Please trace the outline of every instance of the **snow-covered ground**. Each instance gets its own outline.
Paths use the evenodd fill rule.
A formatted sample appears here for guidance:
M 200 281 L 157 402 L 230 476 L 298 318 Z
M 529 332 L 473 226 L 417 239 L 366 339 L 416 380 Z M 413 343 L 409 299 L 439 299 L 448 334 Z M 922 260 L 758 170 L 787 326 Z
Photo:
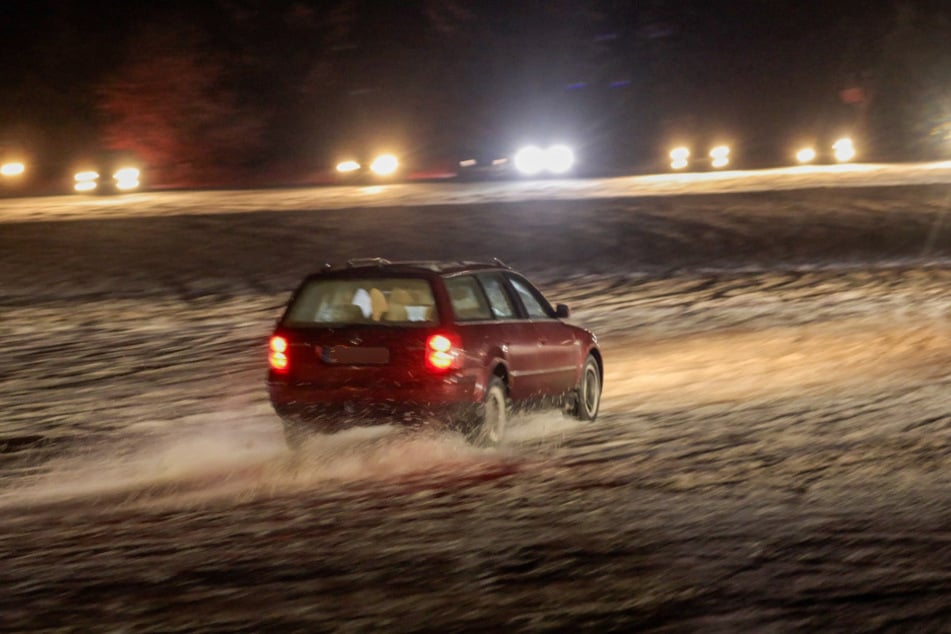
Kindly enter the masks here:
M 373 192 L 351 189 L 144 193 L 125 197 L 0 200 L 0 561 L 0 629 L 312 631 L 386 629 L 634 629 L 663 631 L 888 630 L 944 631 L 951 622 L 951 476 L 951 192 L 946 165 L 803 170 L 562 182 L 398 185 Z M 553 300 L 571 304 L 575 321 L 597 330 L 606 353 L 603 417 L 594 425 L 580 425 L 551 413 L 524 417 L 502 449 L 476 450 L 451 433 L 360 430 L 316 440 L 298 457 L 285 452 L 263 388 L 264 339 L 297 278 L 324 262 L 373 255 L 402 258 L 500 257 L 536 279 Z

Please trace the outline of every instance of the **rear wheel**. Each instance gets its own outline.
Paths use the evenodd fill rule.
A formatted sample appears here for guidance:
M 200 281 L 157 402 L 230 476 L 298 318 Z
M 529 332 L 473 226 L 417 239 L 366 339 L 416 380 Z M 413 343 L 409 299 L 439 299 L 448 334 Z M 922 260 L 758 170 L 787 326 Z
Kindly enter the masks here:
M 470 436 L 470 440 L 475 444 L 482 446 L 494 446 L 499 444 L 504 437 L 507 425 L 508 412 L 506 387 L 499 377 L 493 377 L 488 386 L 484 399 L 478 410 L 477 424 Z
M 597 416 L 599 409 L 602 389 L 600 369 L 597 361 L 592 355 L 588 355 L 583 366 L 579 385 L 576 390 L 573 406 L 570 410 L 572 416 L 583 421 L 593 421 Z

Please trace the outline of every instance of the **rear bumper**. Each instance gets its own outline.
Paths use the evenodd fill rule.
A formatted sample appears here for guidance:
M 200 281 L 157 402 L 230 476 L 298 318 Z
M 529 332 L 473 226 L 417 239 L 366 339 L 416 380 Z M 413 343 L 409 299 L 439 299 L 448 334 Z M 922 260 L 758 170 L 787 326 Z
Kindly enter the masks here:
M 306 384 L 296 384 L 271 378 L 268 382 L 269 397 L 275 412 L 283 419 L 311 427 L 316 431 L 334 431 L 351 427 L 381 424 L 398 424 L 410 426 L 437 421 L 455 426 L 470 421 L 481 399 L 476 390 L 474 381 L 442 380 L 415 386 L 372 388 L 340 387 L 336 388 L 322 388 Z

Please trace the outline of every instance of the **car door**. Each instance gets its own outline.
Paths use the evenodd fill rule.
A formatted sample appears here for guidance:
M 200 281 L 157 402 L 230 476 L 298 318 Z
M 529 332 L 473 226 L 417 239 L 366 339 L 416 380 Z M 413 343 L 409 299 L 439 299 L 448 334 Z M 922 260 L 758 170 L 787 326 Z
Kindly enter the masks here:
M 532 325 L 534 341 L 534 358 L 530 363 L 534 369 L 535 375 L 534 384 L 538 393 L 546 395 L 555 395 L 562 394 L 574 388 L 578 373 L 579 359 L 579 343 L 572 334 L 571 330 L 555 317 L 554 311 L 541 293 L 525 278 L 516 274 L 507 274 L 507 279 L 526 317 Z
M 514 299 L 510 294 L 503 279 L 497 274 L 467 274 L 454 276 L 445 280 L 445 284 L 452 308 L 456 327 L 463 336 L 468 353 L 478 357 L 483 372 L 491 371 L 493 360 L 499 358 L 503 359 L 508 369 L 509 396 L 516 401 L 530 398 L 538 393 L 536 358 L 536 337 L 531 323 L 520 315 Z

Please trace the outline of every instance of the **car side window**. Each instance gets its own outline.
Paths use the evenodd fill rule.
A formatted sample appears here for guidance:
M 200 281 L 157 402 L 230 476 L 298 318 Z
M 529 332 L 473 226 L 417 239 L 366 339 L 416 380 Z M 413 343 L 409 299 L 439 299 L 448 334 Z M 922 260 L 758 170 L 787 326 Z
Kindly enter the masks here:
M 488 320 L 492 318 L 488 303 L 476 278 L 472 276 L 460 276 L 446 279 L 445 282 L 454 314 L 459 321 L 476 320 Z
M 498 319 L 511 319 L 516 317 L 516 312 L 506 291 L 502 279 L 497 275 L 488 274 L 478 275 L 479 282 L 481 282 L 487 296 L 493 316 Z
M 510 275 L 509 280 L 519 297 L 528 314 L 529 318 L 534 319 L 550 318 L 554 315 L 552 315 L 549 308 L 536 290 L 525 280 Z

